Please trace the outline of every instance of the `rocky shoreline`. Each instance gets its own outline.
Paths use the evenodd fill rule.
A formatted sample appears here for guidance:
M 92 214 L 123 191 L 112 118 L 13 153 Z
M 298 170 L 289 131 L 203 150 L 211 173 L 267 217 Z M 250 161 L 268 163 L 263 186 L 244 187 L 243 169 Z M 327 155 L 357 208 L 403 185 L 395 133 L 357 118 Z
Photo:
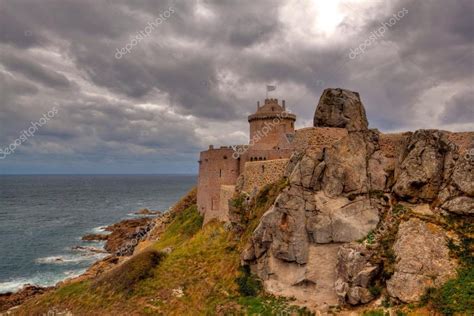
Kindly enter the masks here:
M 33 298 L 57 288 L 61 285 L 94 277 L 111 268 L 123 260 L 124 257 L 131 256 L 139 243 L 148 238 L 156 224 L 164 221 L 161 220 L 169 217 L 166 213 L 159 213 L 159 211 L 149 211 L 146 209 L 134 213 L 140 215 L 147 215 L 146 217 L 142 217 L 131 219 L 126 219 L 114 224 L 108 226 L 104 229 L 109 234 L 89 234 L 85 235 L 80 239 L 83 241 L 105 241 L 104 250 L 97 249 L 90 247 L 76 246 L 72 249 L 85 250 L 97 253 L 108 253 L 108 256 L 93 263 L 84 273 L 79 276 L 58 282 L 55 286 L 47 287 L 43 287 L 30 284 L 26 284 L 23 288 L 16 292 L 9 292 L 0 294 L 0 313 L 4 312 L 16 307 Z

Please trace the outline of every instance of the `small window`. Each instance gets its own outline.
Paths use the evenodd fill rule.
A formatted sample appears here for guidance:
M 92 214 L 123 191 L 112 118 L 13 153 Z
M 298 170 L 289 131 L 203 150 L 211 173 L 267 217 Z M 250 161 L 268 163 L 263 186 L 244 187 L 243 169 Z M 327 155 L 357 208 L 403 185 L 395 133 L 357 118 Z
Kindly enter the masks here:
M 222 177 L 222 169 L 220 169 L 219 173 L 219 177 Z
M 265 171 L 265 167 L 263 164 L 261 167 L 262 171 L 263 174 Z
M 223 159 L 226 160 L 227 158 L 226 154 L 225 156 L 224 154 Z

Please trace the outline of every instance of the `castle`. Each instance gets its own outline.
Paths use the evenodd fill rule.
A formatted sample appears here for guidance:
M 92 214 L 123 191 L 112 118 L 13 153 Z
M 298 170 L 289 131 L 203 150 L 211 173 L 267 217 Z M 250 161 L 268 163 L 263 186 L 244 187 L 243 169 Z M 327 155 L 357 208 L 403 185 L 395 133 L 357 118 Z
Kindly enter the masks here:
M 250 131 L 250 137 L 248 145 L 224 146 L 216 149 L 211 145 L 209 149 L 200 153 L 197 201 L 198 210 L 204 217 L 204 224 L 215 218 L 220 221 L 229 221 L 229 208 L 228 203 L 236 191 L 254 194 L 267 184 L 275 182 L 282 178 L 293 153 L 306 153 L 310 151 L 323 153 L 325 149 L 332 147 L 351 133 L 368 131 L 368 123 L 363 105 L 357 92 L 340 89 L 326 89 L 321 96 L 314 118 L 314 127 L 295 129 L 296 116 L 287 111 L 285 101 L 279 103 L 277 99 L 265 99 L 263 106 L 258 101 L 256 112 L 248 116 Z M 393 170 L 411 132 L 387 134 L 374 130 L 377 136 L 378 161 L 383 161 L 387 168 Z M 473 146 L 473 132 L 459 132 L 457 133 L 447 133 L 449 139 L 458 146 L 462 152 Z M 382 187 L 386 186 L 391 179 L 389 178 L 380 179 Z
M 256 112 L 248 116 L 250 131 L 249 145 L 225 146 L 216 149 L 210 144 L 209 149 L 200 153 L 197 202 L 199 212 L 205 216 L 205 223 L 214 218 L 223 221 L 228 220 L 228 201 L 234 194 L 237 183 L 240 179 L 243 192 L 254 193 L 265 185 L 276 181 L 282 177 L 286 166 L 292 153 L 296 150 L 303 150 L 309 147 L 323 147 L 328 146 L 347 135 L 346 129 L 342 128 L 320 127 L 312 127 L 295 130 L 296 116 L 286 110 L 285 99 L 279 104 L 278 99 L 270 99 L 266 98 L 262 106 L 258 101 Z

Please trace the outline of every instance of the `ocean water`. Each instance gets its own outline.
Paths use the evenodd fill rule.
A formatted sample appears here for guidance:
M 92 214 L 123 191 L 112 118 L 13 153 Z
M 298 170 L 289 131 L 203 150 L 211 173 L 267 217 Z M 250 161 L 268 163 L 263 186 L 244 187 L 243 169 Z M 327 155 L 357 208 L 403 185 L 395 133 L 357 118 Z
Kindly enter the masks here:
M 142 208 L 154 210 L 167 210 L 196 183 L 196 176 L 185 175 L 36 175 L 34 176 L 0 176 L 0 293 L 19 290 L 26 283 L 44 286 L 53 285 L 63 279 L 81 274 L 95 261 L 105 256 L 94 252 L 72 249 L 76 246 L 84 246 L 98 248 L 104 247 L 102 243 L 81 242 L 81 237 L 88 233 L 95 233 L 103 231 L 103 227 L 125 219 L 135 217 L 134 212 Z

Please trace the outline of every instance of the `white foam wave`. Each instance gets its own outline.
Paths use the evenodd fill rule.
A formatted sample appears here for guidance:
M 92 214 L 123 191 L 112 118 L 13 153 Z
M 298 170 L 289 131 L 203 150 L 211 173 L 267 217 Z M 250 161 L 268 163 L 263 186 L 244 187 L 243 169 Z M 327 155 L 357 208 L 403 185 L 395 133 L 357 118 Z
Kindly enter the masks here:
M 105 230 L 107 226 L 100 226 L 96 227 L 91 230 L 93 232 L 91 233 L 100 234 L 109 234 L 110 232 Z
M 34 261 L 38 264 L 78 264 L 84 262 L 96 260 L 100 259 L 105 254 L 88 251 L 86 252 L 82 252 L 77 255 L 63 255 L 51 256 L 40 258 L 38 258 Z
M 78 269 L 65 271 L 61 273 L 57 273 L 51 272 L 41 274 L 37 274 L 27 278 L 17 278 L 3 282 L 0 282 L 0 293 L 16 292 L 22 289 L 26 285 L 33 285 L 45 287 L 54 285 L 59 282 L 64 280 L 67 278 L 73 278 L 78 276 L 84 273 L 86 269 L 82 268 L 83 269 Z

